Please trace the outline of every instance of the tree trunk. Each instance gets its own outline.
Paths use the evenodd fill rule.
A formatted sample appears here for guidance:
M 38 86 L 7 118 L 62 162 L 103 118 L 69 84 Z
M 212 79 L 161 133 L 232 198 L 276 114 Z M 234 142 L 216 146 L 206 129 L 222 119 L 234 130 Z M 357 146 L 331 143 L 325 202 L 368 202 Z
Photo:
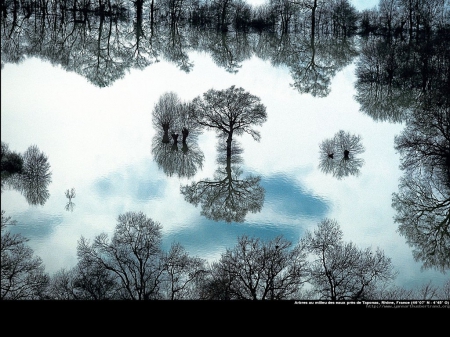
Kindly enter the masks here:
M 316 21 L 315 14 L 317 6 L 317 0 L 314 0 L 314 3 L 312 8 L 311 21 L 311 33 L 313 37 L 315 34 L 315 27 Z

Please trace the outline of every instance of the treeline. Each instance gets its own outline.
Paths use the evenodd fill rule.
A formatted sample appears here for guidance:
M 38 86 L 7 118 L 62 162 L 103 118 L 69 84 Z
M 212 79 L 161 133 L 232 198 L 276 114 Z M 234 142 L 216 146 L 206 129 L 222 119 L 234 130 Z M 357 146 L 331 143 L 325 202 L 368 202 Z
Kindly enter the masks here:
M 380 0 L 379 5 L 375 8 L 358 12 L 349 0 L 267 0 L 263 5 L 253 6 L 242 0 L 100 0 L 96 1 L 86 0 L 2 0 L 1 5 L 2 17 L 22 15 L 29 19 L 32 15 L 47 16 L 50 21 L 56 13 L 60 21 L 73 21 L 79 23 L 89 22 L 89 16 L 93 15 L 102 19 L 110 18 L 116 21 L 145 21 L 152 27 L 163 24 L 174 26 L 187 24 L 226 31 L 233 30 L 266 29 L 277 30 L 285 33 L 307 31 L 344 35 L 359 33 L 398 34 L 424 31 L 428 32 L 433 29 L 449 28 L 449 5 L 447 0 Z
M 112 239 L 103 233 L 90 240 L 83 237 L 79 239 L 77 249 L 78 263 L 71 269 L 62 269 L 52 275 L 47 274 L 42 261 L 27 244 L 27 239 L 19 234 L 11 234 L 7 227 L 15 223 L 1 211 L 1 299 L 8 300 L 297 300 L 301 299 L 342 301 L 347 300 L 412 299 L 450 299 L 450 279 L 441 287 L 435 287 L 430 282 L 416 289 L 409 290 L 393 285 L 397 274 L 390 260 L 381 249 L 361 249 L 351 242 L 345 242 L 338 223 L 331 219 L 323 219 L 313 231 L 308 231 L 305 236 L 296 243 L 285 240 L 282 236 L 266 241 L 254 237 L 242 236 L 237 239 L 237 245 L 224 251 L 218 261 L 209 262 L 199 257 L 190 256 L 181 244 L 173 242 L 168 252 L 161 249 L 162 225 L 140 212 L 129 212 L 119 215 Z

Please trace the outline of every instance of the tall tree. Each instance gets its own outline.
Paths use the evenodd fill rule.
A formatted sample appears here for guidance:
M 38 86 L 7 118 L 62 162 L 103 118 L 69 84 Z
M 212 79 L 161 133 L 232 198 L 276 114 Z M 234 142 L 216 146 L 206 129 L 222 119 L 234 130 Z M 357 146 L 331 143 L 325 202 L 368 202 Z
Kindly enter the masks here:
M 324 219 L 313 232 L 308 232 L 301 241 L 309 251 L 314 259 L 311 264 L 311 283 L 320 299 L 337 301 L 346 300 L 356 300 L 371 299 L 384 282 L 390 282 L 396 275 L 390 260 L 378 247 L 374 253 L 368 248 L 363 250 L 359 249 L 351 242 L 345 243 L 342 239 L 343 234 L 337 222 L 330 219 Z
M 248 133 L 258 142 L 260 138 L 260 133 L 252 128 L 255 125 L 262 125 L 267 119 L 266 107 L 260 102 L 260 98 L 247 92 L 242 88 L 236 88 L 234 85 L 229 88 L 224 90 L 219 90 L 211 89 L 203 94 L 203 98 L 199 97 L 194 98 L 192 105 L 192 117 L 202 126 L 216 130 L 220 134 L 226 134 L 227 156 L 231 156 L 231 148 L 233 136 Z
M 145 300 L 158 298 L 160 279 L 162 271 L 161 262 L 161 225 L 146 216 L 141 212 L 127 212 L 119 216 L 115 231 L 111 241 L 109 241 L 107 234 L 103 233 L 97 236 L 92 244 L 83 237 L 79 240 L 77 249 L 78 259 L 112 272 L 120 286 L 121 295 L 124 299 Z
M 258 238 L 251 238 L 245 235 L 238 238 L 238 244 L 232 249 L 228 249 L 221 257 L 219 261 L 211 266 L 210 279 L 206 286 L 207 292 L 213 299 L 223 297 L 228 299 L 251 300 L 272 300 L 295 299 L 306 281 L 307 270 L 306 255 L 300 245 L 292 246 L 292 243 L 279 236 L 269 241 L 264 242 Z

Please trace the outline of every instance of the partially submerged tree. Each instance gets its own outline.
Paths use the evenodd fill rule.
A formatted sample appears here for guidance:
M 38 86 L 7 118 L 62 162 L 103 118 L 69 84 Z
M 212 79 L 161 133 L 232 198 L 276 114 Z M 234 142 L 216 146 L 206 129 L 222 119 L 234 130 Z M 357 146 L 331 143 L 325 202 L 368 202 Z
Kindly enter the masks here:
M 2 186 L 8 186 L 22 193 L 30 205 L 44 205 L 50 195 L 47 187 L 50 183 L 52 174 L 50 170 L 50 163 L 48 162 L 48 158 L 36 145 L 32 145 L 26 150 L 24 154 L 20 156 L 22 160 L 22 164 L 20 170 L 12 174 L 5 176 L 2 173 Z
M 170 143 L 169 132 L 170 132 L 174 143 L 177 143 L 180 132 L 182 135 L 182 143 L 185 144 L 189 135 L 193 138 L 197 137 L 202 132 L 202 127 L 196 123 L 195 119 L 191 118 L 191 112 L 192 108 L 190 103 L 183 102 L 175 92 L 165 92 L 159 99 L 155 105 L 152 114 L 152 123 L 156 130 L 162 131 L 163 137 L 163 143 Z
M 202 208 L 201 214 L 208 218 L 216 221 L 237 222 L 243 222 L 248 212 L 256 213 L 260 211 L 264 202 L 265 194 L 265 190 L 260 184 L 261 177 L 250 174 L 246 177 L 241 177 L 243 172 L 240 166 L 231 164 L 238 164 L 241 160 L 239 147 L 235 146 L 230 151 L 232 155 L 219 155 L 223 152 L 229 153 L 220 143 L 218 147 L 219 154 L 218 161 L 220 165 L 215 172 L 213 179 L 208 178 L 198 181 L 194 181 L 189 185 L 180 186 L 180 190 L 186 200 L 196 206 L 200 204 Z
M 320 159 L 319 168 L 326 173 L 330 173 L 335 177 L 339 179 L 349 175 L 358 175 L 360 167 L 362 167 L 364 161 L 357 156 L 365 151 L 361 141 L 361 137 L 358 135 L 351 135 L 350 133 L 340 130 L 333 138 L 324 140 L 319 146 L 320 150 Z
M 196 97 L 192 103 L 192 117 L 201 125 L 208 128 L 213 129 L 220 134 L 225 134 L 227 146 L 227 155 L 231 156 L 231 146 L 234 135 L 242 135 L 244 132 L 250 134 L 256 141 L 260 141 L 260 133 L 252 127 L 256 125 L 262 125 L 267 119 L 266 107 L 261 103 L 259 98 L 247 92 L 242 88 L 236 88 L 234 85 L 227 89 L 221 90 L 210 89 L 200 97 Z
M 157 130 L 161 130 L 163 133 L 163 143 L 170 143 L 169 131 L 175 128 L 179 114 L 179 110 L 181 107 L 181 101 L 177 94 L 173 92 L 167 92 L 160 96 L 158 101 L 155 105 L 152 114 L 152 121 L 153 125 Z

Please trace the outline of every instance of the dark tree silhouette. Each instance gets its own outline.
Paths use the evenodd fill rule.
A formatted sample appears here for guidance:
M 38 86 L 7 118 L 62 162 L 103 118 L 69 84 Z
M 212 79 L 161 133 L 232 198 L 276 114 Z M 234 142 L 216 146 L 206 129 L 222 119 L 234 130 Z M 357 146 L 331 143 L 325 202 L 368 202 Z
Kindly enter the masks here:
M 1 300 L 37 300 L 45 298 L 45 291 L 48 285 L 49 277 L 44 270 L 44 266 L 40 257 L 34 256 L 34 252 L 27 244 L 28 239 L 19 234 L 11 234 L 7 228 L 8 225 L 15 225 L 10 217 L 5 216 L 5 213 L 2 209 L 1 214 Z
M 21 155 L 15 152 L 9 150 L 9 146 L 7 143 L 1 142 L 1 177 L 2 183 L 1 181 L 2 188 L 4 180 L 17 173 L 22 173 L 23 169 L 23 159 Z
M 338 179 L 351 175 L 358 175 L 360 169 L 364 163 L 363 159 L 356 156 L 364 152 L 364 148 L 361 143 L 361 137 L 356 135 L 352 135 L 341 130 L 332 138 L 324 140 L 319 146 L 320 150 L 320 158 L 319 167 L 323 173 L 331 174 Z
M 124 299 L 146 300 L 157 299 L 162 270 L 161 265 L 161 225 L 146 216 L 141 212 L 129 212 L 119 215 L 115 231 L 110 242 L 106 233 L 98 235 L 92 244 L 83 237 L 79 240 L 77 250 L 78 258 L 84 263 L 110 271 L 119 285 L 120 296 Z
M 264 202 L 265 190 L 260 184 L 260 176 L 249 175 L 244 179 L 240 178 L 243 172 L 241 168 L 231 163 L 238 163 L 242 160 L 239 155 L 239 148 L 235 146 L 237 154 L 231 151 L 231 156 L 228 156 L 228 150 L 219 144 L 218 149 L 222 156 L 219 155 L 219 163 L 221 164 L 214 174 L 214 178 L 195 181 L 188 185 L 181 186 L 180 191 L 184 195 L 185 200 L 197 206 L 200 204 L 202 209 L 201 214 L 208 218 L 217 221 L 223 220 L 227 222 L 243 222 L 248 212 L 256 213 L 260 211 Z
M 417 99 L 418 93 L 409 86 L 405 85 L 405 81 L 410 81 L 411 70 L 416 71 L 412 69 L 407 69 L 411 66 L 408 58 L 411 52 L 407 50 L 402 50 L 400 43 L 393 44 L 378 37 L 371 37 L 366 40 L 361 42 L 362 45 L 360 58 L 358 59 L 356 72 L 357 78 L 355 86 L 358 94 L 354 97 L 361 106 L 360 110 L 377 121 L 402 122 L 407 116 Z
M 162 260 L 162 264 L 164 271 L 161 280 L 161 295 L 162 299 L 173 300 L 181 300 L 200 299 L 199 287 L 206 273 L 206 261 L 197 257 L 192 257 L 187 253 L 182 245 L 178 243 L 172 243 L 171 247 L 168 253 L 164 253 Z
M 203 94 L 203 98 L 197 96 L 192 103 L 192 117 L 201 125 L 208 128 L 214 129 L 217 133 L 226 135 L 227 151 L 227 155 L 231 156 L 231 146 L 234 135 L 241 135 L 248 132 L 257 142 L 260 138 L 260 133 L 252 128 L 255 125 L 262 125 L 267 119 L 266 107 L 261 103 L 259 98 L 247 92 L 242 88 L 231 87 L 224 90 L 217 90 L 211 89 Z
M 395 149 L 400 153 L 401 159 L 401 169 L 407 172 L 419 171 L 423 167 L 427 167 L 432 175 L 443 182 L 450 188 L 450 114 L 449 110 L 450 102 L 448 98 L 443 98 L 433 95 L 426 98 L 418 105 L 411 115 L 402 134 L 395 137 Z
M 208 277 L 205 281 L 203 296 L 207 299 L 263 300 L 272 300 L 297 299 L 301 289 L 307 279 L 307 267 L 306 254 L 299 245 L 295 246 L 290 242 L 279 236 L 270 241 L 265 242 L 257 238 L 251 238 L 245 235 L 238 238 L 238 244 L 232 249 L 228 249 L 222 255 L 219 261 L 211 265 Z
M 449 98 L 436 93 L 425 97 L 417 104 L 417 108 L 411 114 L 402 133 L 395 137 L 395 149 L 399 152 L 401 161 L 400 169 L 404 170 L 404 175 L 400 180 L 399 191 L 393 194 L 392 205 L 397 212 L 394 219 L 398 226 L 399 233 L 405 237 L 408 243 L 413 249 L 413 255 L 416 261 L 422 261 L 422 268 L 435 268 L 443 272 L 450 268 L 450 128 Z
M 314 259 L 311 265 L 311 277 L 310 281 L 320 299 L 336 301 L 349 300 L 360 300 L 373 298 L 384 282 L 388 282 L 394 279 L 396 275 L 393 269 L 390 258 L 386 257 L 378 247 L 374 253 L 369 247 L 363 250 L 357 248 L 352 242 L 346 243 L 342 241 L 342 233 L 337 222 L 330 219 L 324 219 L 319 224 L 314 233 L 308 232 L 301 240 L 312 255 Z
M 394 279 L 396 275 L 393 269 L 390 258 L 386 257 L 378 247 L 374 253 L 370 248 L 359 250 L 352 242 L 346 243 L 341 240 L 343 235 L 336 220 L 324 219 L 313 233 L 308 232 L 301 240 L 314 259 L 311 265 L 310 274 L 310 281 L 319 298 L 323 300 L 331 300 L 335 301 L 373 299 L 380 287 L 384 286 L 383 282 L 388 282 Z
M 74 268 L 67 270 L 64 268 L 56 272 L 51 278 L 47 291 L 47 297 L 52 300 L 108 300 L 121 299 L 120 292 L 120 285 L 117 281 L 113 273 L 102 266 L 98 264 L 92 264 L 88 261 L 84 260 L 80 260 Z
M 30 205 L 44 205 L 50 195 L 47 187 L 51 182 L 52 173 L 50 171 L 50 165 L 48 161 L 48 157 L 35 145 L 29 147 L 21 157 L 23 161 L 22 169 L 17 173 L 2 177 L 2 186 L 12 188 L 20 192 L 26 199 Z

